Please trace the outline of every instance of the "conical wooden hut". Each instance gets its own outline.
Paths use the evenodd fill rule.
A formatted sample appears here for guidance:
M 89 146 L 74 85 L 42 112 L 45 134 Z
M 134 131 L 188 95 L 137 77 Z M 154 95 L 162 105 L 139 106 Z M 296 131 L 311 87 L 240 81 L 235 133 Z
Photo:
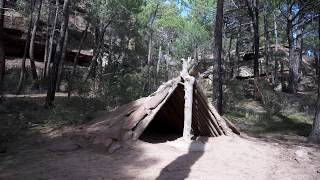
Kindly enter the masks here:
M 114 149 L 120 146 L 121 142 L 126 142 L 132 140 L 134 141 L 150 133 L 152 133 L 166 137 L 172 137 L 173 133 L 176 138 L 184 135 L 184 131 L 186 131 L 186 113 L 189 117 L 191 126 L 189 132 L 190 136 L 205 136 L 214 137 L 224 135 L 228 135 L 232 133 L 232 128 L 230 129 L 231 124 L 219 115 L 214 107 L 209 103 L 200 86 L 195 80 L 192 84 L 192 96 L 191 100 L 192 104 L 191 112 L 186 112 L 187 102 L 186 92 L 187 90 L 185 77 L 181 76 L 165 83 L 159 87 L 157 91 L 148 96 L 129 103 L 118 108 L 113 111 L 105 113 L 98 117 L 95 121 L 85 128 L 86 133 L 93 144 L 98 144 L 102 145 L 106 148 L 110 148 Z

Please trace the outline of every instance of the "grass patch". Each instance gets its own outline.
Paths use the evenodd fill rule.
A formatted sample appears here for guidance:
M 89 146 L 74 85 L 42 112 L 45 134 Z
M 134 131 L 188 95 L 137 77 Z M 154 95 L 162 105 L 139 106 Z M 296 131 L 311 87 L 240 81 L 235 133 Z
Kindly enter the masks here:
M 102 102 L 96 99 L 86 99 L 75 97 L 69 99 L 65 97 L 57 97 L 55 101 L 56 107 L 52 109 L 45 109 L 43 105 L 45 100 L 46 99 L 42 97 L 38 98 L 31 98 L 7 98 L 4 102 L 0 104 L 0 152 L 1 150 L 1 144 L 4 144 L 14 140 L 15 138 L 24 133 L 26 129 L 37 126 L 42 127 L 51 127 L 55 128 L 67 125 L 78 125 L 89 121 L 93 119 L 97 111 L 101 110 L 105 107 Z

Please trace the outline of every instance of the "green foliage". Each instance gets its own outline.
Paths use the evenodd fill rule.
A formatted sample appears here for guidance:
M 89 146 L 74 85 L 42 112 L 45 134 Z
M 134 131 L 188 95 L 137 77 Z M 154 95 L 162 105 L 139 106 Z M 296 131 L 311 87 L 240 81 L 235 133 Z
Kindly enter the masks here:
M 196 22 L 186 22 L 183 32 L 179 34 L 179 38 L 175 41 L 176 49 L 175 57 L 178 59 L 188 56 L 192 56 L 193 50 L 198 47 L 198 50 L 201 54 L 201 50 L 203 52 L 211 47 L 211 43 L 210 32 L 206 31 L 205 27 L 200 24 Z

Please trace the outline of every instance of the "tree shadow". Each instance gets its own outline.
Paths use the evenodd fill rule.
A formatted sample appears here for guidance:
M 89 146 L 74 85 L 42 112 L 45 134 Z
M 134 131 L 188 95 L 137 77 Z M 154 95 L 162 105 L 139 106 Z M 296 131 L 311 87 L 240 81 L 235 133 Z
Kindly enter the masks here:
M 197 162 L 204 153 L 205 151 L 205 147 L 207 141 L 209 141 L 207 137 L 202 140 L 204 141 L 192 141 L 188 148 L 188 149 L 187 153 L 177 158 L 161 170 L 161 171 L 159 175 L 156 179 L 157 180 L 169 180 L 167 179 L 174 180 L 179 180 L 188 178 L 189 175 L 191 171 L 191 167 Z

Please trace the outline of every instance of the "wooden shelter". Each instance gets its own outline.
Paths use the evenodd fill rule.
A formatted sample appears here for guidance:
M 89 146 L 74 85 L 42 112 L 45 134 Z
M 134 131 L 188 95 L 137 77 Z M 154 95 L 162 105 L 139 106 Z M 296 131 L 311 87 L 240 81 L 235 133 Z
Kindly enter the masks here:
M 136 140 L 148 133 L 153 133 L 165 135 L 175 134 L 177 138 L 184 135 L 186 119 L 185 115 L 186 113 L 186 86 L 185 88 L 186 80 L 181 76 L 165 83 L 159 87 L 157 91 L 148 96 L 129 103 L 118 108 L 110 112 L 104 113 L 85 129 L 87 135 L 92 143 L 102 145 L 107 148 L 115 149 L 120 146 L 122 142 L 126 142 L 132 140 Z M 195 80 L 192 84 L 192 93 L 193 97 L 191 99 L 192 105 L 191 118 L 191 127 L 190 136 L 208 136 L 213 137 L 231 134 L 232 130 L 228 127 L 232 125 L 219 115 L 215 109 L 207 100 L 199 84 Z

